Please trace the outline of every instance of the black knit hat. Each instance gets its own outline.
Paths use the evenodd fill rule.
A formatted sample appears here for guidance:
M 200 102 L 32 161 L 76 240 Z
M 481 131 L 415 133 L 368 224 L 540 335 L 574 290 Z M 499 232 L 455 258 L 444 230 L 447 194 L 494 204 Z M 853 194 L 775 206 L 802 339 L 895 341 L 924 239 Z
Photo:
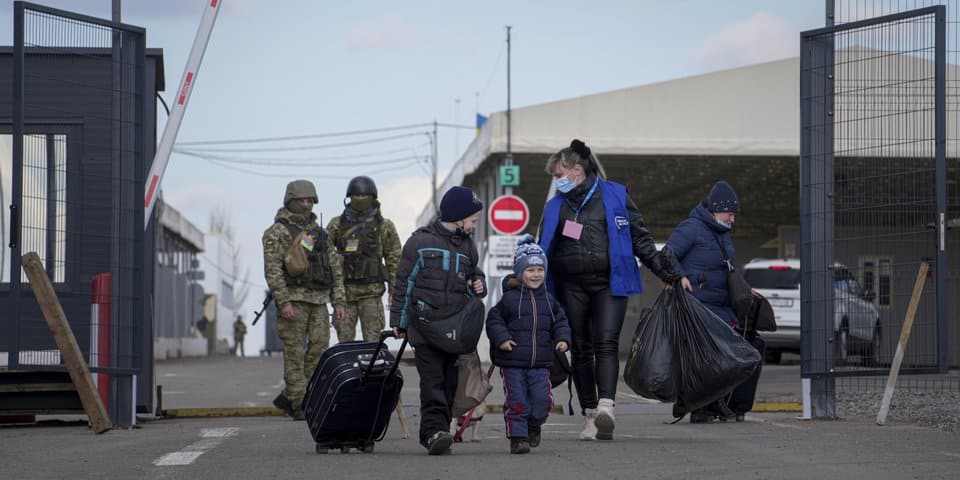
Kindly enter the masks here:
M 471 189 L 461 186 L 454 186 L 447 191 L 442 198 L 439 206 L 440 212 L 440 220 L 446 222 L 455 222 L 466 218 L 481 210 L 483 205 L 479 198 Z
M 740 205 L 736 194 L 732 187 L 725 181 L 719 180 L 711 189 L 707 201 L 707 207 L 710 212 L 715 213 L 729 213 L 740 214 Z

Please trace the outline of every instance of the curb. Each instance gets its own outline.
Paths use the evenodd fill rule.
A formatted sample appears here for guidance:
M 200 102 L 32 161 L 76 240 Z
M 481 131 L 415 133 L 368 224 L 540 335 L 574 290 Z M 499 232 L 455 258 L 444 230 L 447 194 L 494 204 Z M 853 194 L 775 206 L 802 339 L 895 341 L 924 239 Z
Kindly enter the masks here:
M 252 417 L 275 416 L 285 416 L 284 411 L 271 407 L 224 407 L 220 408 L 192 408 L 170 409 L 162 411 L 161 418 L 203 418 L 226 417 Z M 756 402 L 753 407 L 752 412 L 783 413 L 802 412 L 802 404 L 793 402 Z M 487 405 L 484 413 L 503 414 L 503 406 L 499 404 Z M 551 413 L 564 414 L 566 409 L 560 404 L 554 404 L 551 409 Z M 405 405 L 405 407 L 417 407 L 414 405 Z
M 753 404 L 752 412 L 802 412 L 803 410 L 801 403 L 791 402 L 757 402 Z
M 171 409 L 163 410 L 161 418 L 200 418 L 223 417 L 247 417 L 270 416 L 286 416 L 282 410 L 272 407 L 223 407 L 219 408 L 191 408 Z

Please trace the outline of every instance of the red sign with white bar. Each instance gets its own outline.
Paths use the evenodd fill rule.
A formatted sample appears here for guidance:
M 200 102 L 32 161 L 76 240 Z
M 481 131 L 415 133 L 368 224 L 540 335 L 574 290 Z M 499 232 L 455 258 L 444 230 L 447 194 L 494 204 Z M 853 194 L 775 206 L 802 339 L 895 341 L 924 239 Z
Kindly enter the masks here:
M 492 229 L 498 233 L 504 235 L 512 235 L 523 231 L 529 223 L 529 210 L 527 204 L 519 197 L 512 195 L 505 195 L 499 197 L 492 202 L 488 210 L 488 220 Z

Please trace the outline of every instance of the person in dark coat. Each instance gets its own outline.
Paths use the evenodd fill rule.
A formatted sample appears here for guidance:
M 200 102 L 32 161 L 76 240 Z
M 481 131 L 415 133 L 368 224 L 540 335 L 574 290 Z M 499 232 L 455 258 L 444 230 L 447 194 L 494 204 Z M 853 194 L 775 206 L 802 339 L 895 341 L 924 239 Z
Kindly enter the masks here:
M 637 258 L 668 285 L 680 278 L 670 259 L 658 252 L 640 213 L 624 186 L 608 180 L 597 158 L 581 140 L 573 140 L 570 146 L 549 157 L 545 171 L 554 177 L 557 194 L 546 203 L 539 233 L 540 244 L 546 253 L 551 267 L 547 273 L 547 286 L 564 308 L 572 328 L 572 375 L 585 419 L 580 435 L 581 440 L 613 439 L 615 394 L 619 375 L 619 340 L 629 297 L 643 292 Z
M 727 284 L 728 265 L 724 259 L 725 253 L 730 265 L 734 264 L 734 248 L 730 234 L 740 210 L 740 204 L 735 192 L 727 182 L 720 180 L 711 189 L 707 199 L 697 204 L 691 211 L 688 218 L 682 221 L 673 231 L 667 241 L 667 247 L 672 250 L 676 258 L 677 269 L 682 276 L 681 285 L 718 317 L 733 328 L 743 333 L 740 320 L 734 310 L 730 300 Z M 738 421 L 742 421 L 746 412 L 751 409 L 760 371 L 759 367 L 752 376 L 734 390 L 729 399 L 691 413 L 691 423 L 706 423 L 716 418 L 723 420 L 734 418 Z M 744 335 L 763 354 L 762 339 L 752 330 Z
M 486 323 L 486 331 L 493 349 L 492 363 L 500 368 L 504 391 L 503 411 L 506 424 L 506 433 L 511 442 L 511 453 L 526 453 L 540 444 L 542 426 L 546 420 L 552 405 L 550 370 L 557 352 L 565 352 L 570 342 L 570 327 L 562 307 L 546 290 L 544 283 L 547 266 L 546 256 L 530 234 L 520 239 L 514 257 L 514 273 L 503 279 L 503 294 L 499 302 L 489 311 Z
M 445 193 L 439 205 L 440 217 L 427 226 L 416 230 L 404 244 L 393 287 L 390 315 L 390 324 L 397 338 L 407 338 L 416 349 L 415 362 L 420 381 L 420 441 L 430 455 L 441 455 L 449 452 L 454 438 L 449 432 L 453 404 L 458 382 L 457 355 L 443 351 L 429 343 L 411 320 L 413 315 L 418 315 L 417 309 L 441 309 L 463 303 L 468 295 L 486 296 L 485 273 L 480 269 L 477 248 L 471 237 L 480 218 L 483 205 L 475 193 L 466 187 L 454 186 Z

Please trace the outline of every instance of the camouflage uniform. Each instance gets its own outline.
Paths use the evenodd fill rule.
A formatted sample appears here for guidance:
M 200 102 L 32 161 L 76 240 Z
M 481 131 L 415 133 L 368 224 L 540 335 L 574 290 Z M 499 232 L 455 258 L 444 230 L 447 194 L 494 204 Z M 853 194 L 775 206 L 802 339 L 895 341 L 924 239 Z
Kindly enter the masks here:
M 382 296 L 388 289 L 392 292 L 392 286 L 401 254 L 401 245 L 394 223 L 380 215 L 379 204 L 375 204 L 374 208 L 367 212 L 358 212 L 348 205 L 342 215 L 331 219 L 326 228 L 343 259 L 344 281 L 347 303 L 345 320 L 335 324 L 339 342 L 351 341 L 355 339 L 356 324 L 359 317 L 364 341 L 376 341 L 380 332 L 384 331 L 386 324 Z M 366 246 L 375 250 L 367 253 L 376 260 L 378 272 L 365 275 L 345 256 L 358 254 L 357 249 Z M 362 235 L 365 229 L 375 232 L 376 240 L 353 245 L 353 251 L 349 251 L 348 241 Z
M 335 308 L 346 304 L 343 285 L 341 261 L 328 237 L 323 245 L 317 244 L 314 249 L 325 249 L 332 279 L 332 286 L 325 290 L 296 285 L 298 281 L 286 274 L 283 258 L 287 248 L 294 238 L 286 224 L 291 224 L 302 230 L 323 230 L 316 222 L 314 213 L 296 214 L 285 206 L 277 212 L 274 224 L 264 232 L 263 239 L 265 278 L 278 308 L 277 332 L 283 344 L 284 354 L 284 373 L 285 387 L 282 395 L 290 401 L 294 409 L 298 408 L 305 393 L 305 389 L 321 355 L 329 345 L 329 315 L 326 304 L 332 301 Z M 287 320 L 279 316 L 279 310 L 288 302 L 292 307 L 296 317 L 292 320 Z

